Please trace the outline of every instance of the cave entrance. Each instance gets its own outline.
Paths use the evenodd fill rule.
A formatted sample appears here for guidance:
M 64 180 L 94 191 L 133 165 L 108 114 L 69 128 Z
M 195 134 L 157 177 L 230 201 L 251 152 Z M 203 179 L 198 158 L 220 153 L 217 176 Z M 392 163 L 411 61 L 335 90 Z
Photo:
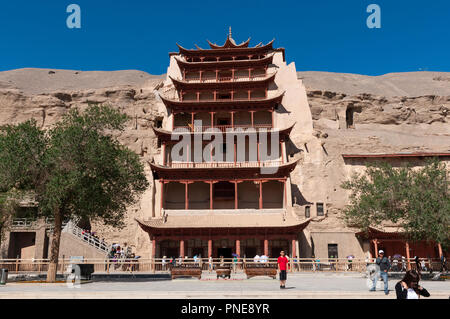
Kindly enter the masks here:
M 346 113 L 346 127 L 349 128 L 354 128 L 354 119 L 353 117 L 354 113 L 354 109 L 352 108 L 347 108 Z

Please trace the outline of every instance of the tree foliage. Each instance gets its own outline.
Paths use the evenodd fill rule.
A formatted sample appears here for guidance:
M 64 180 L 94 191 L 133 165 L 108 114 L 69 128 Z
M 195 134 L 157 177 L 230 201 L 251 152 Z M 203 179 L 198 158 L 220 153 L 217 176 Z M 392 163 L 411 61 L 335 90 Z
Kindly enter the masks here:
M 87 218 L 92 221 L 98 220 L 115 227 L 123 226 L 124 215 L 128 206 L 134 204 L 139 196 L 148 186 L 143 167 L 138 155 L 121 144 L 116 137 L 116 133 L 124 130 L 127 116 L 108 106 L 90 105 L 84 112 L 74 109 L 69 110 L 55 126 L 46 131 L 39 128 L 33 119 L 17 125 L 6 125 L 0 129 L 0 189 L 9 189 L 14 188 L 33 191 L 39 204 L 38 217 L 52 217 L 55 221 L 55 231 L 57 238 L 53 238 L 56 246 L 51 248 L 51 261 L 56 261 L 59 250 L 59 240 L 58 233 L 63 220 L 75 218 Z
M 450 217 L 449 172 L 444 163 L 435 159 L 428 161 L 422 168 L 413 168 L 408 166 L 400 167 L 393 167 L 387 163 L 368 166 L 364 174 L 356 174 L 349 180 L 344 182 L 341 187 L 350 191 L 350 203 L 344 210 L 342 217 L 348 225 L 357 227 L 366 232 L 369 227 L 375 227 L 385 221 L 395 223 L 403 228 L 407 237 L 414 241 L 423 240 L 437 242 L 448 248 L 449 243 Z

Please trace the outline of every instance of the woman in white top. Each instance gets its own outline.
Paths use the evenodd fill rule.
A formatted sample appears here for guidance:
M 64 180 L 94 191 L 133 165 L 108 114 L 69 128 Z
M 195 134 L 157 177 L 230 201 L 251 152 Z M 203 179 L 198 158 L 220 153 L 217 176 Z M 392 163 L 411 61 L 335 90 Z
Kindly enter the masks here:
M 420 274 L 415 270 L 408 270 L 405 275 L 402 281 L 398 282 L 395 287 L 397 299 L 419 299 L 420 296 L 429 297 L 430 295 L 428 291 L 424 288 L 419 285 L 420 278 Z

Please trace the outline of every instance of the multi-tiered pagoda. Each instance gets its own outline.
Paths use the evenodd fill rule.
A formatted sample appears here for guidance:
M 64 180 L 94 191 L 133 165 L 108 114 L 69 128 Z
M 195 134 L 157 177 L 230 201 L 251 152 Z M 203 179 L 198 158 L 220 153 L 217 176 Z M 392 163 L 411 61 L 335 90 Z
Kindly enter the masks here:
M 278 119 L 279 115 L 289 113 L 283 102 L 286 91 L 279 88 L 276 82 L 279 64 L 284 64 L 284 49 L 274 49 L 271 42 L 249 47 L 249 40 L 237 45 L 233 39 L 230 32 L 223 46 L 208 42 L 210 49 L 197 48 L 190 50 L 179 46 L 179 52 L 170 54 L 170 63 L 165 84 L 160 95 L 168 113 L 161 127 L 153 127 L 161 149 L 161 157 L 150 163 L 155 181 L 154 202 L 154 212 L 152 218 L 138 221 L 141 227 L 149 233 L 152 244 L 151 257 L 174 256 L 230 257 L 235 254 L 252 258 L 256 255 L 278 256 L 280 250 L 285 250 L 292 256 L 297 256 L 299 234 L 309 221 L 297 219 L 291 212 L 291 190 L 289 177 L 298 161 L 287 155 L 285 144 L 294 125 Z M 190 140 L 189 146 L 180 149 L 179 144 L 182 138 Z M 224 141 L 219 143 L 211 135 L 213 129 Z

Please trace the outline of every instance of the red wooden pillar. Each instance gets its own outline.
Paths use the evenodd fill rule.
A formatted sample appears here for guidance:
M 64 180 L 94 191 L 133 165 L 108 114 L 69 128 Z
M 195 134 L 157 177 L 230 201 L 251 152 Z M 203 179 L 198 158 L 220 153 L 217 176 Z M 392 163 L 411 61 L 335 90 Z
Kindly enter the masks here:
M 167 165 L 166 164 L 166 146 L 164 141 L 162 144 L 162 151 L 161 149 L 163 158 L 162 161 L 163 159 L 163 166 Z
M 257 147 L 257 155 L 258 165 L 260 161 L 260 143 L 258 138 Z
M 407 240 L 405 244 L 406 253 L 407 265 L 407 269 L 410 270 L 411 268 L 410 262 L 409 258 L 410 260 L 410 254 L 409 243 Z
M 280 149 L 281 155 L 282 163 L 283 165 L 285 161 L 284 160 L 283 142 L 281 140 L 280 143 Z
M 211 128 L 215 127 L 214 126 L 214 112 L 210 112 L 211 116 Z
M 438 245 L 439 258 L 442 258 L 443 253 L 441 244 L 439 242 Z
M 213 91 L 213 97 L 214 95 L 213 100 L 216 101 L 217 99 L 217 91 Z
M 156 240 L 154 236 L 152 238 L 152 258 L 153 260 L 156 256 Z
M 269 256 L 269 243 L 267 238 L 265 238 L 264 241 L 264 255 Z
M 375 258 L 378 258 L 378 244 L 377 239 L 375 239 L 373 240 L 375 253 Z
M 234 127 L 234 113 L 236 112 L 233 111 L 229 113 L 231 113 L 231 125 L 233 129 Z
M 250 111 L 251 117 L 251 127 L 254 127 L 254 111 Z
M 216 82 L 218 82 L 218 71 L 216 68 Z
M 232 77 L 231 81 L 234 81 L 235 75 L 235 69 L 234 68 L 230 71 L 232 71 Z M 233 61 L 234 59 L 236 57 L 233 57 Z
M 172 116 L 172 130 L 176 129 L 175 128 L 174 124 L 175 122 L 175 114 L 177 113 L 173 113 Z
M 200 70 L 199 73 L 199 79 L 201 83 L 202 81 L 202 75 L 203 71 Z
M 248 90 L 248 100 L 251 100 L 251 90 Z
M 259 209 L 262 209 L 263 208 L 263 204 L 262 189 L 262 185 L 263 183 L 261 179 L 259 182 Z
M 200 92 L 197 91 L 196 93 L 197 101 L 201 100 L 200 99 Z
M 164 205 L 163 206 L 164 202 L 164 180 L 160 179 L 161 188 L 160 201 L 161 201 L 160 205 L 160 209 L 162 210 Z
M 240 251 L 240 240 L 238 239 L 236 239 L 236 253 L 238 256 L 239 258 L 241 254 Z
M 186 182 L 185 183 L 185 210 L 188 210 L 189 208 L 189 203 L 188 188 L 188 184 L 190 183 Z
M 193 112 L 191 112 L 191 130 L 194 131 L 194 123 L 195 113 Z
M 212 239 L 208 239 L 208 258 L 212 256 Z
M 287 182 L 286 184 L 287 180 L 285 180 L 287 179 L 283 180 L 284 196 L 284 207 L 287 208 Z
M 232 91 L 230 91 L 231 95 L 231 99 L 233 102 L 234 98 L 234 92 L 235 92 L 233 89 Z
M 236 181 L 234 181 L 235 195 L 235 209 L 238 209 L 238 189 L 237 185 L 238 187 L 238 182 Z
M 236 167 L 237 155 L 237 145 L 238 144 L 234 143 L 234 164 Z
M 184 258 L 185 254 L 184 240 L 182 238 L 180 241 L 180 256 Z
M 213 181 L 209 182 L 210 186 L 210 209 L 213 210 L 213 182 L 211 182 Z
M 179 97 L 180 101 L 183 101 L 184 94 L 183 90 L 180 90 Z
M 274 110 L 271 110 L 271 119 L 272 123 L 271 124 L 271 128 L 274 128 Z
M 294 237 L 291 242 L 292 248 L 292 258 L 296 258 L 296 240 Z

